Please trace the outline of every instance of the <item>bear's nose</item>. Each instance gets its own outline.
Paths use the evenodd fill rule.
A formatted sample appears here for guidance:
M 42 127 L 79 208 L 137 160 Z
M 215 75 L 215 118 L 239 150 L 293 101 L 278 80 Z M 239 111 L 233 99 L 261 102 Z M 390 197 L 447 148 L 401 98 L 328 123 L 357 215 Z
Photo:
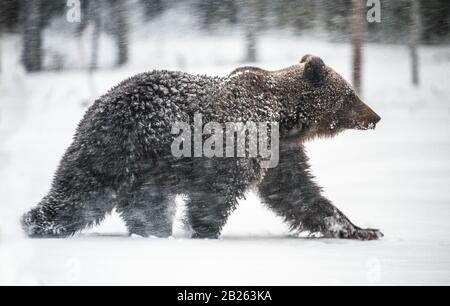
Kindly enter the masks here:
M 357 120 L 358 123 L 362 129 L 374 129 L 376 125 L 381 119 L 381 117 L 369 108 L 362 114 L 360 114 L 358 119 Z
M 376 124 L 381 120 L 381 117 L 377 114 L 368 106 L 358 98 L 357 102 L 355 106 L 355 110 L 356 116 L 355 120 L 358 126 L 357 128 L 364 129 L 371 129 L 375 128 Z
M 381 120 L 381 118 L 378 114 L 374 113 L 374 117 L 372 121 L 375 125 L 376 124 Z

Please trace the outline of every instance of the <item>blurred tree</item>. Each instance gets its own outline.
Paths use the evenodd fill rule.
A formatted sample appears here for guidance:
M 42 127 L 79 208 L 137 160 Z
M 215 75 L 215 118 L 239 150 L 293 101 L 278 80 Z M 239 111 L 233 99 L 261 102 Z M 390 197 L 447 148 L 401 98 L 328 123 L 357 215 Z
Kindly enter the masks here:
M 3 26 L 0 22 L 0 77 L 2 73 L 2 49 L 3 43 L 2 45 L 3 33 Z
M 4 33 L 9 32 L 17 31 L 18 26 L 19 22 L 19 0 L 0 0 L 0 26 L 3 30 Z
M 379 24 L 376 23 L 368 24 L 368 33 L 367 38 L 371 41 L 393 43 L 407 43 L 407 35 L 409 28 L 408 29 L 409 13 L 408 8 L 410 0 L 399 0 L 395 1 L 381 1 L 381 16 L 382 22 Z
M 4 18 L 2 14 L 1 13 L 2 12 L 4 11 L 4 4 L 1 0 L 0 2 L 0 77 L 1 77 L 2 71 L 2 41 L 4 20 L 3 20 Z M 0 79 L 1 81 L 1 78 Z
M 365 19 L 366 12 L 365 11 L 365 1 L 361 0 L 352 0 L 352 39 L 353 61 L 353 85 L 355 89 L 358 94 L 362 94 L 362 82 L 363 50 L 362 52 L 364 37 L 366 20 Z
M 40 4 L 41 20 L 41 29 L 43 29 L 49 25 L 52 20 L 53 17 L 61 16 L 65 17 L 67 9 L 67 0 L 54 0 L 50 1 L 46 0 L 39 0 Z M 28 0 L 28 2 L 33 2 L 36 0 Z
M 117 57 L 117 66 L 124 65 L 128 60 L 129 54 L 128 56 L 129 39 L 128 34 L 129 30 L 128 19 L 128 2 L 121 0 L 112 0 L 112 13 L 115 18 L 115 25 L 113 30 L 115 38 L 117 45 L 118 56 Z
M 94 1 L 89 1 L 88 11 L 89 13 L 88 17 L 92 24 L 93 30 L 91 40 L 91 54 L 89 66 L 90 71 L 98 69 L 98 59 L 99 43 L 101 30 L 101 26 L 102 22 L 101 15 L 102 6 L 103 2 L 100 0 Z
M 429 1 L 420 1 L 420 15 L 422 27 L 422 33 L 421 37 L 423 41 L 427 43 L 440 44 L 450 44 L 450 0 L 431 0 Z
M 279 0 L 277 2 L 278 6 L 274 13 L 276 14 L 277 22 L 278 26 L 282 28 L 289 27 L 294 29 L 297 31 L 302 31 L 312 29 L 316 26 L 316 20 L 317 6 L 320 5 L 316 0 Z M 320 7 L 321 11 L 323 11 L 325 7 Z
M 42 35 L 41 31 L 42 29 L 41 0 L 35 0 L 31 1 L 25 0 L 21 0 L 20 4 L 21 6 L 21 18 L 23 35 L 22 39 L 23 43 L 22 56 L 22 60 L 26 71 L 31 72 L 40 71 L 42 68 Z
M 326 30 L 326 24 L 327 16 L 326 17 L 327 8 L 326 10 L 327 2 L 324 0 L 316 0 L 314 3 L 315 26 L 316 30 L 320 33 L 324 33 Z
M 165 4 L 163 0 L 141 0 L 141 1 L 144 6 L 144 10 L 147 21 L 162 13 L 166 7 L 167 3 Z
M 14 33 L 18 31 L 19 19 L 19 0 L 0 0 L 0 74 L 2 71 L 2 51 L 3 35 L 6 33 Z
M 76 24 L 76 30 L 75 32 L 77 36 L 81 36 L 81 35 L 88 25 L 91 18 L 90 9 L 92 5 L 92 3 L 91 5 L 92 0 L 85 0 L 80 2 L 81 6 L 81 18 L 80 22 Z
M 352 0 L 335 0 L 331 2 L 326 1 L 326 5 L 323 7 L 326 18 L 326 28 L 331 38 L 338 41 L 347 41 L 352 32 L 351 29 L 351 22 L 349 25 L 349 21 L 352 17 Z
M 411 0 L 410 13 L 410 34 L 409 45 L 411 60 L 412 82 L 414 86 L 419 86 L 419 65 L 418 50 L 418 46 L 420 42 L 422 24 L 421 20 L 420 11 L 420 5 L 419 0 Z
M 257 0 L 247 0 L 245 2 L 243 10 L 245 35 L 245 42 L 246 48 L 244 61 L 249 62 L 257 62 L 257 42 L 258 22 L 259 20 L 258 15 L 258 11 Z
M 238 23 L 238 17 L 240 6 L 239 4 L 246 1 L 239 0 L 197 0 L 196 6 L 196 10 L 199 12 L 199 16 L 201 20 L 202 28 L 208 30 L 213 30 L 219 27 L 222 23 L 230 24 L 234 24 Z

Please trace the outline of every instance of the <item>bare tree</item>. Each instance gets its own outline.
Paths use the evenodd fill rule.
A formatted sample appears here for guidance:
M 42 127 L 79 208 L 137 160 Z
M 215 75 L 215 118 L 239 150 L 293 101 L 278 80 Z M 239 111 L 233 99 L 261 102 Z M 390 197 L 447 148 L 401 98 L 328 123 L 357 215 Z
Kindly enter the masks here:
M 128 12 L 127 5 L 126 1 L 120 0 L 113 0 L 113 13 L 116 18 L 116 23 L 114 31 L 115 38 L 117 43 L 118 56 L 117 57 L 117 65 L 120 66 L 124 64 L 128 61 L 129 54 L 128 53 L 128 32 L 129 28 L 128 21 Z
M 362 94 L 362 82 L 363 60 L 363 46 L 365 30 L 365 2 L 362 0 L 352 0 L 352 25 L 351 29 L 352 33 L 352 39 L 353 61 L 353 85 L 358 94 Z
M 258 20 L 258 11 L 257 13 L 258 7 L 257 0 L 247 0 L 245 2 L 243 10 L 242 9 L 243 14 L 245 33 L 246 54 L 244 60 L 244 61 L 249 62 L 257 62 L 257 42 Z
M 2 73 L 2 37 L 3 39 L 2 34 L 2 25 L 0 21 L 0 77 Z
M 27 0 L 21 0 L 21 16 L 23 24 L 23 40 L 22 59 L 25 69 L 29 72 L 40 71 L 42 68 L 42 41 L 41 32 L 42 28 L 41 11 L 41 0 L 35 0 L 31 1 Z
M 3 24 L 3 15 L 0 13 L 0 75 L 1 77 L 2 69 L 2 42 Z M 4 6 L 2 1 L 0 1 L 0 12 L 1 12 L 3 12 L 5 10 L 3 6 Z
M 327 5 L 326 1 L 322 0 L 315 0 L 314 3 L 314 12 L 316 17 L 314 23 L 315 28 L 322 34 L 326 32 L 326 25 L 327 15 L 326 17 L 327 12 L 326 5 Z
M 93 31 L 91 39 L 91 51 L 89 67 L 90 71 L 94 70 L 98 68 L 98 54 L 102 20 L 101 19 L 101 9 L 102 1 L 97 0 L 95 1 L 89 1 L 89 7 L 88 7 L 91 23 L 92 21 Z
M 411 0 L 410 13 L 410 22 L 409 29 L 410 27 L 409 47 L 411 59 L 412 82 L 414 86 L 418 86 L 420 81 L 419 76 L 419 65 L 418 46 L 420 42 L 421 31 L 422 25 L 420 11 L 420 4 L 419 0 Z

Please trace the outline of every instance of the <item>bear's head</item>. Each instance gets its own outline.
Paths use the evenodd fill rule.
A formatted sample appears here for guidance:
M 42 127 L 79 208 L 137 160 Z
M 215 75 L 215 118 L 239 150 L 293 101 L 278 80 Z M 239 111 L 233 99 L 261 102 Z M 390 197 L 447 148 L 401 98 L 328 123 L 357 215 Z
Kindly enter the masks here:
M 288 131 L 286 135 L 300 137 L 304 140 L 316 137 L 331 137 L 346 129 L 374 129 L 381 118 L 359 98 L 354 89 L 339 74 L 329 67 L 317 56 L 305 55 L 297 65 L 281 70 L 272 73 L 280 78 L 281 89 L 283 93 L 284 119 Z

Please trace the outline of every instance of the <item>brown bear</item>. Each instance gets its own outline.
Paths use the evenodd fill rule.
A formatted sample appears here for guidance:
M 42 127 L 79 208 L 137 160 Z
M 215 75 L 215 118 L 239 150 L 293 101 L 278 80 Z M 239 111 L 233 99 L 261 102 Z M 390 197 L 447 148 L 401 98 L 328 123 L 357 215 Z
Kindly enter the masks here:
M 376 239 L 383 235 L 378 230 L 362 229 L 356 226 L 321 193 L 321 188 L 314 183 L 303 145 L 305 141 L 318 137 L 331 137 L 347 129 L 373 129 L 381 118 L 365 104 L 345 80 L 318 57 L 307 55 L 297 64 L 274 72 L 254 67 L 240 67 L 225 77 L 213 77 L 169 71 L 154 71 L 137 75 L 124 81 L 97 100 L 89 109 L 78 127 L 72 144 L 64 155 L 55 175 L 51 189 L 38 206 L 23 216 L 22 225 L 31 237 L 65 237 L 98 223 L 115 208 L 123 218 L 130 232 L 144 236 L 166 237 L 171 235 L 175 195 L 186 195 L 186 219 L 196 238 L 217 238 L 231 213 L 245 193 L 254 186 L 258 190 L 263 203 L 285 219 L 292 230 L 319 234 L 329 238 L 345 238 L 365 240 Z M 196 114 L 201 114 L 203 122 L 199 129 L 204 131 L 208 121 L 223 124 L 230 122 L 275 122 L 279 137 L 271 142 L 271 146 L 278 144 L 277 167 L 262 167 L 262 156 L 174 156 L 173 151 L 174 136 L 173 127 L 175 122 L 192 123 Z M 190 139 L 184 145 L 191 146 Z

